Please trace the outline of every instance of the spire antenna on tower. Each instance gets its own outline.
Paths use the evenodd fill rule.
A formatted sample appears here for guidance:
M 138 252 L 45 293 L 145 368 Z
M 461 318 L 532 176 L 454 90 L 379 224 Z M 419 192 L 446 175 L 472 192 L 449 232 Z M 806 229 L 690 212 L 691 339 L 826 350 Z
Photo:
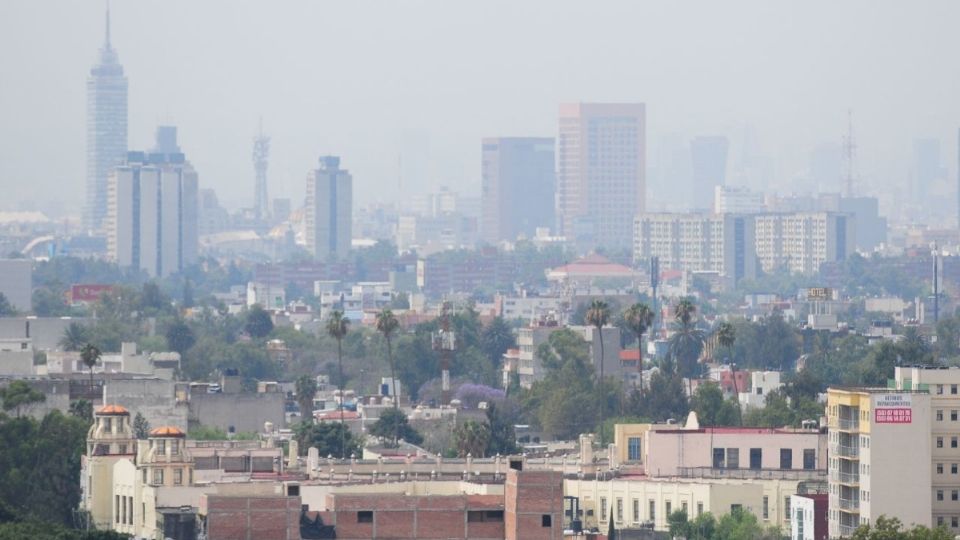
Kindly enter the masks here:
M 108 51 L 111 47 L 110 32 L 110 7 L 109 0 L 107 0 L 106 4 L 105 25 L 105 47 Z
M 846 193 L 847 197 L 854 197 L 855 169 L 855 158 L 857 147 L 854 137 L 852 118 L 852 109 L 848 109 L 848 119 L 847 134 L 843 137 L 842 146 L 842 153 L 846 168 L 845 180 L 846 184 Z

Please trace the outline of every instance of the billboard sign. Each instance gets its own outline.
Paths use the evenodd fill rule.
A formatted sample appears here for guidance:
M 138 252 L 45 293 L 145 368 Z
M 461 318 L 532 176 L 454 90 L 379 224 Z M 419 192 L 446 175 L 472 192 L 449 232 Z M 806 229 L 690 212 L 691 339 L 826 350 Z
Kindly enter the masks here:
M 875 423 L 907 424 L 912 423 L 912 400 L 910 394 L 885 394 L 876 396 L 874 404 L 874 419 Z

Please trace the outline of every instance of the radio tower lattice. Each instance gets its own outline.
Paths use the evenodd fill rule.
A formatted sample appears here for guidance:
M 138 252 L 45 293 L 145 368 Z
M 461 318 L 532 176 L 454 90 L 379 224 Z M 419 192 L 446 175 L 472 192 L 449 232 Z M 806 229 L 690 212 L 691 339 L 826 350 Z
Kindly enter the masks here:
M 848 130 L 842 141 L 842 153 L 846 168 L 845 180 L 846 184 L 846 193 L 847 197 L 854 197 L 855 171 L 855 159 L 857 147 L 853 133 L 852 110 L 848 109 Z
M 269 215 L 267 185 L 267 173 L 269 152 L 270 138 L 263 134 L 262 125 L 261 120 L 258 132 L 253 141 L 253 151 L 252 156 L 255 172 L 254 210 L 257 220 L 265 219 Z

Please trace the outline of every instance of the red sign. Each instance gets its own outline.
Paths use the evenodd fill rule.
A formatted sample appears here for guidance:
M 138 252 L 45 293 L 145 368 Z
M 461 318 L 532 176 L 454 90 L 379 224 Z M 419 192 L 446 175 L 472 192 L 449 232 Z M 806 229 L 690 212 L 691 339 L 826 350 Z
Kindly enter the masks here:
M 113 285 L 97 284 L 78 284 L 72 286 L 69 293 L 69 299 L 71 303 L 92 302 L 98 301 L 103 293 L 109 293 L 113 291 Z
M 907 424 L 912 422 L 912 408 L 880 408 L 875 410 L 875 423 L 881 423 Z

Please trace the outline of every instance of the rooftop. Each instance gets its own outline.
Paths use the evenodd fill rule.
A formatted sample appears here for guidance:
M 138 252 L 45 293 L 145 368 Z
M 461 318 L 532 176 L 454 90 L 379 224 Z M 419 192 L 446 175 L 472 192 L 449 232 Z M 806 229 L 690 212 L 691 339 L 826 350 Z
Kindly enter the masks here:
M 172 437 L 185 438 L 185 433 L 177 427 L 171 426 L 163 426 L 152 429 L 149 433 L 149 437 Z
M 97 415 L 108 416 L 129 416 L 129 411 L 122 406 L 114 404 L 110 404 L 102 407 L 96 411 Z

